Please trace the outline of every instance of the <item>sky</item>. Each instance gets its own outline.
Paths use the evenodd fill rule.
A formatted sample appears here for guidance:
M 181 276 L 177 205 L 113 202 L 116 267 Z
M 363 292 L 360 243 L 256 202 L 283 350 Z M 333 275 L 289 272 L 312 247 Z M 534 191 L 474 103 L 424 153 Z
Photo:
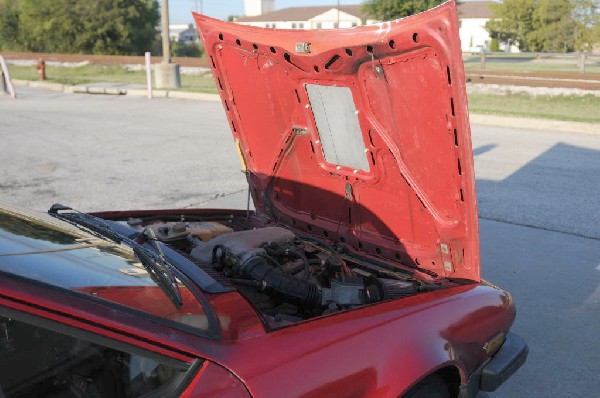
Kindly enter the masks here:
M 198 6 L 198 11 L 202 8 L 203 13 L 209 16 L 220 19 L 225 19 L 230 15 L 243 15 L 243 0 L 169 0 L 169 18 L 171 24 L 192 23 L 191 11 L 194 11 Z M 336 5 L 338 0 L 275 0 L 275 5 L 276 9 L 298 6 L 325 5 Z M 340 0 L 340 5 L 360 4 L 364 0 Z

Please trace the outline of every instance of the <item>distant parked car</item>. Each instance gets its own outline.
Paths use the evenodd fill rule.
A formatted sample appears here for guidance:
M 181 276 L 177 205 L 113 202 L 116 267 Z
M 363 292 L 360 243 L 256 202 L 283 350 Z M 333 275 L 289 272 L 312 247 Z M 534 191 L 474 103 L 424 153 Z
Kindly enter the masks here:
M 517 310 L 509 293 L 481 279 L 476 194 L 464 75 L 455 2 L 449 2 L 430 11 L 394 22 L 326 32 L 263 29 L 227 23 L 195 14 L 256 210 L 195 209 L 115 211 L 87 214 L 58 204 L 41 214 L 0 207 L 0 397 L 400 397 L 421 398 L 474 397 L 479 390 L 494 391 L 526 361 L 528 345 L 510 330 Z M 191 185 L 198 176 L 188 176 Z
M 477 55 L 483 53 L 481 52 L 485 53 L 489 52 L 489 51 L 486 45 L 478 45 L 476 46 L 470 47 L 468 51 L 469 52 L 473 55 Z

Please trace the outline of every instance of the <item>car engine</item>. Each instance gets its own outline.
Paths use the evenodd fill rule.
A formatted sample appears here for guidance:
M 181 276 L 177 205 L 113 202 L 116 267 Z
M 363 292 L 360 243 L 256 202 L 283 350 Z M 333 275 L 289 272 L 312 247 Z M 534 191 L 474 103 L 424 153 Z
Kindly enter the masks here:
M 412 295 L 419 292 L 423 284 L 412 278 L 412 274 L 384 267 L 354 255 L 342 246 L 334 247 L 315 237 L 298 235 L 281 226 L 269 225 L 249 229 L 231 228 L 219 222 L 182 222 L 155 222 L 144 227 L 152 233 L 156 239 L 175 247 L 200 264 L 208 266 L 225 277 L 274 325 L 290 323 L 354 307 Z M 136 227 L 137 220 L 129 220 L 128 225 Z

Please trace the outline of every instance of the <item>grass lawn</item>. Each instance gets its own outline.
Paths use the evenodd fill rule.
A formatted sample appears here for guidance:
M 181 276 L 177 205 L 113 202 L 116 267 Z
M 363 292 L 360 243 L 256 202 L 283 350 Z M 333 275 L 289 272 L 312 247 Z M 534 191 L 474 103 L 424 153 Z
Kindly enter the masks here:
M 80 67 L 60 67 L 46 66 L 47 81 L 52 82 L 73 85 L 102 82 L 107 83 L 146 84 L 146 75 L 145 71 L 128 71 L 119 65 L 88 64 Z M 182 85 L 181 90 L 185 91 L 189 91 L 213 93 L 217 92 L 212 75 L 192 76 L 181 74 L 181 81 Z M 22 66 L 10 65 L 9 70 L 13 79 L 32 80 L 38 80 L 38 75 L 35 66 Z
M 535 72 L 579 72 L 579 68 L 575 60 L 570 61 L 541 59 L 541 60 L 530 57 L 515 57 L 510 59 L 490 56 L 486 58 L 485 70 L 496 71 L 500 71 L 504 70 L 508 72 L 512 71 Z M 480 69 L 480 60 L 479 56 L 473 57 L 464 56 L 464 66 L 466 71 Z M 586 73 L 600 73 L 600 63 L 589 61 L 586 64 Z
M 473 93 L 468 95 L 469 106 L 469 110 L 475 113 L 498 114 L 559 120 L 589 122 L 600 123 L 600 97 L 589 95 L 582 96 L 566 95 L 554 96 L 544 95 L 532 96 L 528 94 L 518 93 L 503 95 L 485 94 Z

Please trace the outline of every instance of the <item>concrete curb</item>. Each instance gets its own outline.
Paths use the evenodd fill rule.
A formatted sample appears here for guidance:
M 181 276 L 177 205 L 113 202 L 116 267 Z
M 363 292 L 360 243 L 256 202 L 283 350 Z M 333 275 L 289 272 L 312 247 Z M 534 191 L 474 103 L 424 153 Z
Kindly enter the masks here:
M 600 135 L 600 123 L 594 123 L 563 121 L 484 114 L 470 113 L 470 121 L 472 124 L 547 131 L 579 133 L 585 134 Z M 41 81 L 13 80 L 15 86 L 38 88 L 73 94 L 94 94 L 117 95 L 125 95 L 141 97 L 146 97 L 148 93 L 146 89 L 112 88 L 107 88 L 88 86 L 80 86 L 66 85 Z M 170 90 L 153 90 L 152 94 L 154 98 L 168 98 L 217 102 L 221 101 L 220 96 L 216 94 L 191 92 Z
M 569 121 L 563 121 L 544 119 L 529 118 L 506 116 L 487 114 L 478 114 L 470 113 L 469 117 L 471 124 L 506 127 L 511 128 L 549 131 L 578 133 L 596 135 L 600 135 L 600 123 L 575 122 Z
M 127 95 L 127 89 L 113 88 L 91 87 L 74 86 L 69 86 L 71 93 L 76 94 L 93 94 L 116 95 Z
M 146 97 L 148 93 L 145 89 L 117 88 L 76 85 L 67 85 L 42 81 L 12 80 L 16 86 L 46 89 L 48 90 L 73 94 L 93 94 L 120 95 L 141 96 Z M 190 92 L 173 90 L 152 90 L 153 98 L 170 98 L 207 101 L 216 102 L 220 102 L 220 96 L 217 94 Z

